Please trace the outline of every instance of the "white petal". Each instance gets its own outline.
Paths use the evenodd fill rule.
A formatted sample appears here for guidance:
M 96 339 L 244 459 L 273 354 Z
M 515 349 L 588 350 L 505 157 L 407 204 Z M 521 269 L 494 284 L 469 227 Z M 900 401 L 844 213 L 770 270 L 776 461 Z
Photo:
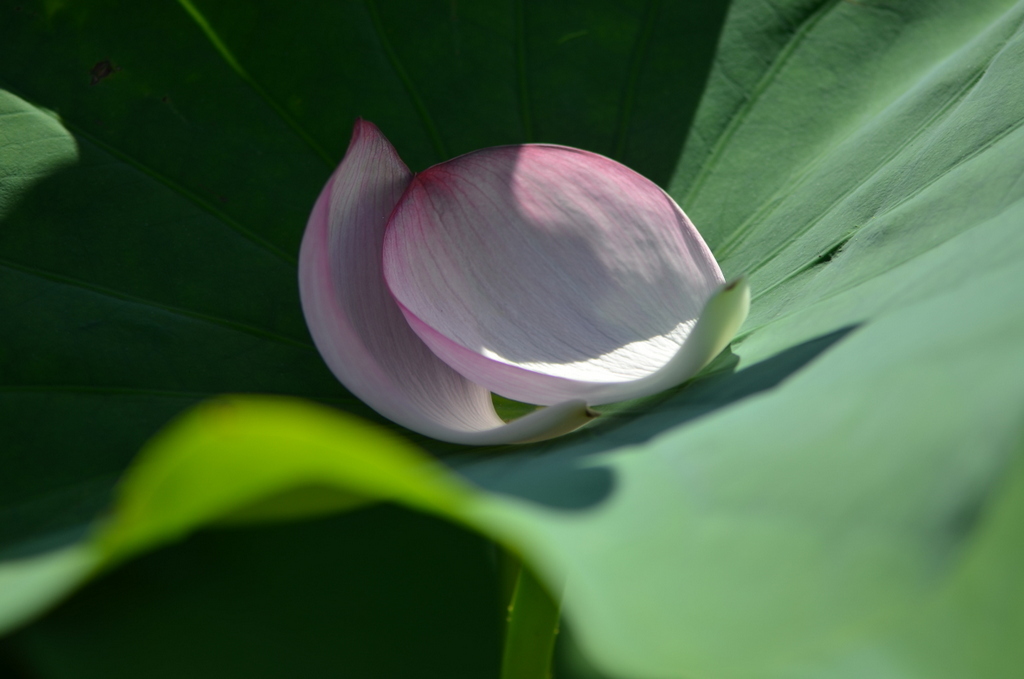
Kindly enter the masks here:
M 632 383 L 650 384 L 676 357 L 709 299 L 725 280 L 711 253 L 683 211 L 655 184 L 624 166 L 597 154 L 559 146 L 527 145 L 485 149 L 431 168 L 415 178 L 391 217 L 384 250 L 385 278 L 413 328 L 438 356 L 468 378 L 506 397 L 545 405 L 579 397 L 593 404 L 619 399 L 612 395 L 633 393 Z
M 458 443 L 484 445 L 536 440 L 565 433 L 589 421 L 594 416 L 583 401 L 575 400 L 535 412 L 510 424 L 504 424 L 494 411 L 487 389 L 470 382 L 437 358 L 410 328 L 383 281 L 381 259 L 387 219 L 413 176 L 375 125 L 358 120 L 347 154 L 321 193 L 308 222 L 300 253 L 299 271 L 302 306 L 314 342 L 333 373 L 354 394 L 389 419 L 428 436 Z

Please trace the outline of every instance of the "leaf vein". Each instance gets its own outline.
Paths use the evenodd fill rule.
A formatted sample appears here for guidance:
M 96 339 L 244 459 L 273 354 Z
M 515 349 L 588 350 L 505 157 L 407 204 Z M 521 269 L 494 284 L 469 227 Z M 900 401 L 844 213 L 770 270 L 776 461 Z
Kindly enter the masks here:
M 366 0 L 366 6 L 369 12 L 373 26 L 379 42 L 400 81 L 401 81 L 411 101 L 421 120 L 423 126 L 429 137 L 440 160 L 448 158 L 448 152 L 429 112 L 397 54 L 388 40 L 374 0 Z
M 693 205 L 694 198 L 719 162 L 726 147 L 761 97 L 779 74 L 797 48 L 818 23 L 843 1 L 841 0 L 825 0 L 821 6 L 804 21 L 779 53 L 775 60 L 737 111 L 719 137 L 683 200 L 678 202 L 684 205 Z
M 65 118 L 62 122 L 68 130 L 102 150 L 139 171 L 190 201 L 244 237 L 289 265 L 297 265 L 297 259 L 273 243 L 245 227 L 202 197 L 132 157 L 101 140 Z
M 200 391 L 196 392 L 151 388 L 93 385 L 67 384 L 55 384 L 51 385 L 37 384 L 27 384 L 25 385 L 0 385 L 0 393 L 45 393 L 123 396 L 151 396 L 170 399 L 199 400 L 210 399 L 225 392 L 219 391 Z M 345 404 L 360 403 L 355 397 L 346 397 L 302 395 L 307 399 L 326 403 Z
M 929 130 L 932 125 L 948 113 L 967 96 L 984 74 L 984 68 L 973 76 L 940 107 L 899 144 L 892 147 L 887 154 L 882 156 L 867 176 L 854 183 L 823 210 L 821 216 L 812 220 L 792 237 L 794 239 L 807 232 L 844 200 L 885 169 L 902 152 Z M 784 197 L 799 188 L 832 153 L 837 145 L 848 140 L 856 134 L 856 129 L 839 142 L 808 163 L 804 170 L 796 177 L 778 190 L 757 210 L 739 225 L 730 237 L 720 248 L 720 257 L 724 259 L 746 242 L 744 238 L 756 224 L 762 222 L 778 208 Z M 761 268 L 788 246 L 782 245 L 747 272 L 752 273 Z
M 300 137 L 329 167 L 333 168 L 339 162 L 329 154 L 302 126 L 241 64 L 220 37 L 206 18 L 190 0 L 178 0 L 178 3 L 198 26 L 204 35 L 233 72 L 254 90 L 296 135 Z
M 627 76 L 624 85 L 617 123 L 613 136 L 611 158 L 621 161 L 625 148 L 627 132 L 631 121 L 637 95 L 637 91 L 641 73 L 646 62 L 646 58 L 657 17 L 660 13 L 662 0 L 649 0 L 646 6 L 642 24 L 637 36 L 630 58 Z
M 794 240 L 809 232 L 849 196 L 879 174 L 897 158 L 899 154 L 925 133 L 938 121 L 953 112 L 975 89 L 985 74 L 1013 36 L 1010 36 L 984 65 L 938 109 L 921 124 L 914 133 L 885 156 L 865 178 L 855 183 L 833 201 L 818 217 L 813 219 L 798 231 L 785 243 L 778 246 L 759 262 L 747 271 L 749 275 L 761 269 L 790 247 Z M 990 148 L 1023 124 L 1019 122 L 1010 125 L 973 151 L 957 161 L 884 212 L 875 215 L 871 221 L 896 209 L 957 168 Z M 791 187 L 798 186 L 813 170 L 827 154 L 818 157 Z M 774 197 L 765 204 L 772 208 L 754 216 L 762 217 L 770 214 L 779 204 Z M 740 227 L 748 229 L 754 222 L 753 215 Z M 735 248 L 726 243 L 722 248 L 724 256 Z
M 527 72 L 524 0 L 513 0 L 515 40 L 516 75 L 518 87 L 520 114 L 524 130 L 525 141 L 531 144 L 534 140 L 534 133 L 530 102 Z
M 838 287 L 831 292 L 818 298 L 808 306 L 774 318 L 753 328 L 746 329 L 735 337 L 734 342 L 739 343 L 758 331 L 825 303 L 837 296 L 855 289 L 860 286 L 871 282 L 872 279 L 863 279 L 854 281 L 846 285 Z M 893 264 L 887 271 L 892 271 L 930 253 L 949 241 L 937 241 L 927 247 L 914 253 L 902 260 Z M 995 216 L 985 221 L 990 221 L 1009 210 L 1019 200 L 1014 203 L 1009 204 Z M 975 224 L 955 235 L 959 237 L 975 228 L 980 224 Z M 778 285 L 774 285 L 770 288 L 764 289 L 754 296 L 752 300 L 766 293 Z
M 177 307 L 126 293 L 71 277 L 4 259 L 0 259 L 0 266 L 14 271 L 60 284 L 81 288 L 100 295 L 160 310 L 170 314 L 184 317 L 224 327 L 236 331 L 311 351 L 315 351 L 315 347 L 310 343 L 284 336 L 262 328 L 215 316 Z

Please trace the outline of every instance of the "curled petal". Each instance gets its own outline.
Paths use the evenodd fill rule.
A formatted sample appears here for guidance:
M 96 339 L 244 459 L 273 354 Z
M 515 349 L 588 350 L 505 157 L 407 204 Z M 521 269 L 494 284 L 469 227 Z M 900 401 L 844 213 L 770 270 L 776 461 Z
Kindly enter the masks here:
M 485 149 L 436 166 L 415 177 L 392 214 L 384 245 L 384 274 L 411 327 L 439 357 L 469 379 L 503 396 L 532 403 L 551 404 L 577 398 L 596 404 L 643 396 L 656 384 L 665 389 L 688 378 L 713 357 L 686 346 L 703 310 L 725 281 L 709 249 L 681 209 L 655 184 L 624 166 L 597 154 L 559 146 L 529 145 Z M 704 349 L 717 344 L 703 338 Z M 735 303 L 737 294 L 724 297 Z
M 494 361 L 474 352 L 466 351 L 424 324 L 412 315 L 408 316 L 411 325 L 437 354 L 445 357 L 466 373 L 476 375 L 488 374 L 493 376 L 492 382 L 511 386 L 522 391 L 529 390 L 535 394 L 546 388 L 557 394 L 573 393 L 590 405 L 599 405 L 649 396 L 677 386 L 697 373 L 722 351 L 733 338 L 748 314 L 750 302 L 750 287 L 745 277 L 741 277 L 722 286 L 715 292 L 674 356 L 656 371 L 628 382 L 596 382 L 576 381 L 526 371 Z
M 536 412 L 507 425 L 496 415 L 487 390 L 467 380 L 436 357 L 411 329 L 384 283 L 381 260 L 384 235 L 388 217 L 413 177 L 385 137 L 370 123 L 360 120 L 356 124 L 347 154 L 322 191 L 309 219 L 300 252 L 299 278 L 302 307 L 315 344 L 333 373 L 350 391 L 387 418 L 428 436 L 458 443 L 485 445 L 541 439 L 565 433 L 589 421 L 594 415 L 581 400 L 572 400 Z

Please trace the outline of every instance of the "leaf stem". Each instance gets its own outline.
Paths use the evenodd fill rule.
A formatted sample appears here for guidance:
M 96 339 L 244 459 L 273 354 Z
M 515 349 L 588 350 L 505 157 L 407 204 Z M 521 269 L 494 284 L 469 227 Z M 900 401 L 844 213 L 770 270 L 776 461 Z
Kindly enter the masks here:
M 559 628 L 559 602 L 554 599 L 526 565 L 521 564 L 508 610 L 502 666 L 501 679 L 550 679 L 554 647 Z

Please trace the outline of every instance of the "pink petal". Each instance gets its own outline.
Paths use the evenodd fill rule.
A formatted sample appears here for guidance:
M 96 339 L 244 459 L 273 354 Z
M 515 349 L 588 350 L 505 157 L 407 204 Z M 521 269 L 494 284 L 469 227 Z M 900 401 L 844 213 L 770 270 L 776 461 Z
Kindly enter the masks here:
M 667 374 L 679 384 L 711 359 L 692 348 L 677 358 L 703 309 L 725 280 L 709 249 L 681 209 L 655 184 L 619 163 L 589 152 L 551 145 L 526 145 L 485 149 L 436 166 L 415 177 L 391 217 L 384 248 L 384 275 L 411 326 L 440 358 L 471 380 L 509 398 L 546 405 L 580 397 L 595 405 L 645 395 L 652 384 L 663 384 Z M 725 346 L 717 338 L 726 328 L 706 324 L 703 333 L 717 339 L 703 342 L 704 348 Z M 739 311 L 742 294 L 725 296 Z
M 384 284 L 381 261 L 384 235 L 388 217 L 413 177 L 388 141 L 373 124 L 360 120 L 356 124 L 347 154 L 322 191 L 309 219 L 300 252 L 299 278 L 302 306 L 313 340 L 330 369 L 349 390 L 387 418 L 428 436 L 453 442 L 481 445 L 540 439 L 570 431 L 594 417 L 579 400 L 541 410 L 507 425 L 496 415 L 487 390 L 466 380 L 435 356 L 410 328 Z

